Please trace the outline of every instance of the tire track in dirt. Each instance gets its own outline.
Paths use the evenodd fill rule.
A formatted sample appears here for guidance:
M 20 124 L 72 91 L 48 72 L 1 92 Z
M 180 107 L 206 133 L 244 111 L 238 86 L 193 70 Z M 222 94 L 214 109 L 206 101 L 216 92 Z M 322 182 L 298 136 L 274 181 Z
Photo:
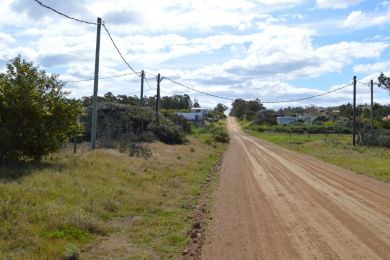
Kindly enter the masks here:
M 298 153 L 290 151 L 265 141 L 259 140 L 243 133 L 233 118 L 228 118 L 228 126 L 232 141 L 223 161 L 221 179 L 215 197 L 212 215 L 213 219 L 206 232 L 206 238 L 202 252 L 202 258 L 207 259 L 390 259 L 390 185 L 351 172 Z

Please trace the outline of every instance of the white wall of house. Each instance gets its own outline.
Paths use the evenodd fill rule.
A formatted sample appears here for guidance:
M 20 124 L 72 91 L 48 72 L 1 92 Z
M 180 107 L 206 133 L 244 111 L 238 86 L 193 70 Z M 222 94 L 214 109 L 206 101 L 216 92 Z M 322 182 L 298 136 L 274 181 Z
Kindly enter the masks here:
M 203 120 L 205 120 L 205 113 L 203 112 L 179 112 L 175 114 L 181 115 L 186 119 L 190 121 Z

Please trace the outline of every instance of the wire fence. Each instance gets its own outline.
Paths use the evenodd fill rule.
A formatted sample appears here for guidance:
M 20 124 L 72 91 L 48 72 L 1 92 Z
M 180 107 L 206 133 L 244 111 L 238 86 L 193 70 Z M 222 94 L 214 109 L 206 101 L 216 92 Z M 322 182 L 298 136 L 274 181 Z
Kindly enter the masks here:
M 369 129 L 365 130 L 359 130 L 358 133 L 357 138 L 357 142 L 359 145 L 368 146 L 375 146 L 386 147 L 390 148 L 390 130 L 388 129 Z

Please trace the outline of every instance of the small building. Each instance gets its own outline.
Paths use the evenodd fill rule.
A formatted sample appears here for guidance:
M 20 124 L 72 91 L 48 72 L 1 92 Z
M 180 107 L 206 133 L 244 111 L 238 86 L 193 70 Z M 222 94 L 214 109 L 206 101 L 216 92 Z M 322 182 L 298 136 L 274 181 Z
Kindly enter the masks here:
M 298 121 L 298 117 L 284 116 L 278 116 L 277 119 L 277 124 L 280 125 L 285 125 L 297 122 Z
M 390 121 L 390 114 L 388 115 L 384 117 L 383 116 L 383 121 Z
M 208 109 L 206 108 L 191 108 L 191 112 L 177 112 L 176 114 L 183 116 L 184 118 L 193 123 L 200 126 L 204 126 L 205 120 L 207 117 Z

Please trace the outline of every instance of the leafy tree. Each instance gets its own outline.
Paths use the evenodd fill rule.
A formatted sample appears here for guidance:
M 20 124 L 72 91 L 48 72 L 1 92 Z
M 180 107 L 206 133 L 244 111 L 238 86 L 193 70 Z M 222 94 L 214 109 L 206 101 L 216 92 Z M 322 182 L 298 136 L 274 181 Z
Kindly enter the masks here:
M 31 158 L 35 160 L 39 160 L 45 155 L 58 151 L 71 137 L 80 133 L 82 129 L 77 119 L 82 113 L 81 103 L 77 101 L 67 99 L 67 93 L 62 90 L 63 83 L 57 79 L 58 75 L 53 75 L 49 76 L 42 70 L 18 56 L 8 63 L 6 72 L 0 74 L 0 161 L 16 160 L 26 158 Z
M 250 101 L 246 101 L 242 99 L 235 99 L 232 105 L 232 109 L 230 113 L 230 115 L 235 116 L 242 119 L 245 117 L 248 120 L 253 120 L 255 117 L 257 112 L 265 108 L 264 107 L 262 103 L 261 103 L 259 99 L 252 100 Z
M 349 118 L 353 116 L 353 109 L 352 104 L 348 103 L 349 104 L 344 104 L 340 106 L 339 105 L 340 116 L 345 117 L 349 117 Z
M 192 106 L 192 102 L 190 97 L 186 94 L 185 95 L 181 95 L 165 96 L 161 98 L 161 108 L 164 109 L 183 110 L 187 110 Z
M 242 99 L 235 99 L 232 104 L 232 108 L 230 112 L 230 115 L 237 117 L 242 119 L 245 114 L 246 110 L 247 112 L 246 105 L 246 101 Z
M 264 109 L 264 107 L 262 103 L 261 103 L 259 99 L 257 99 L 253 100 L 247 101 L 247 111 L 250 111 L 256 113 L 263 109 Z
M 220 113 L 224 113 L 228 108 L 226 105 L 219 103 L 215 106 L 214 111 L 215 112 Z
M 193 107 L 195 108 L 199 108 L 200 106 L 199 101 L 198 103 L 198 99 L 194 99 Z
M 383 88 L 389 91 L 390 91 L 390 77 L 385 76 L 382 72 L 378 78 L 378 86 Z

